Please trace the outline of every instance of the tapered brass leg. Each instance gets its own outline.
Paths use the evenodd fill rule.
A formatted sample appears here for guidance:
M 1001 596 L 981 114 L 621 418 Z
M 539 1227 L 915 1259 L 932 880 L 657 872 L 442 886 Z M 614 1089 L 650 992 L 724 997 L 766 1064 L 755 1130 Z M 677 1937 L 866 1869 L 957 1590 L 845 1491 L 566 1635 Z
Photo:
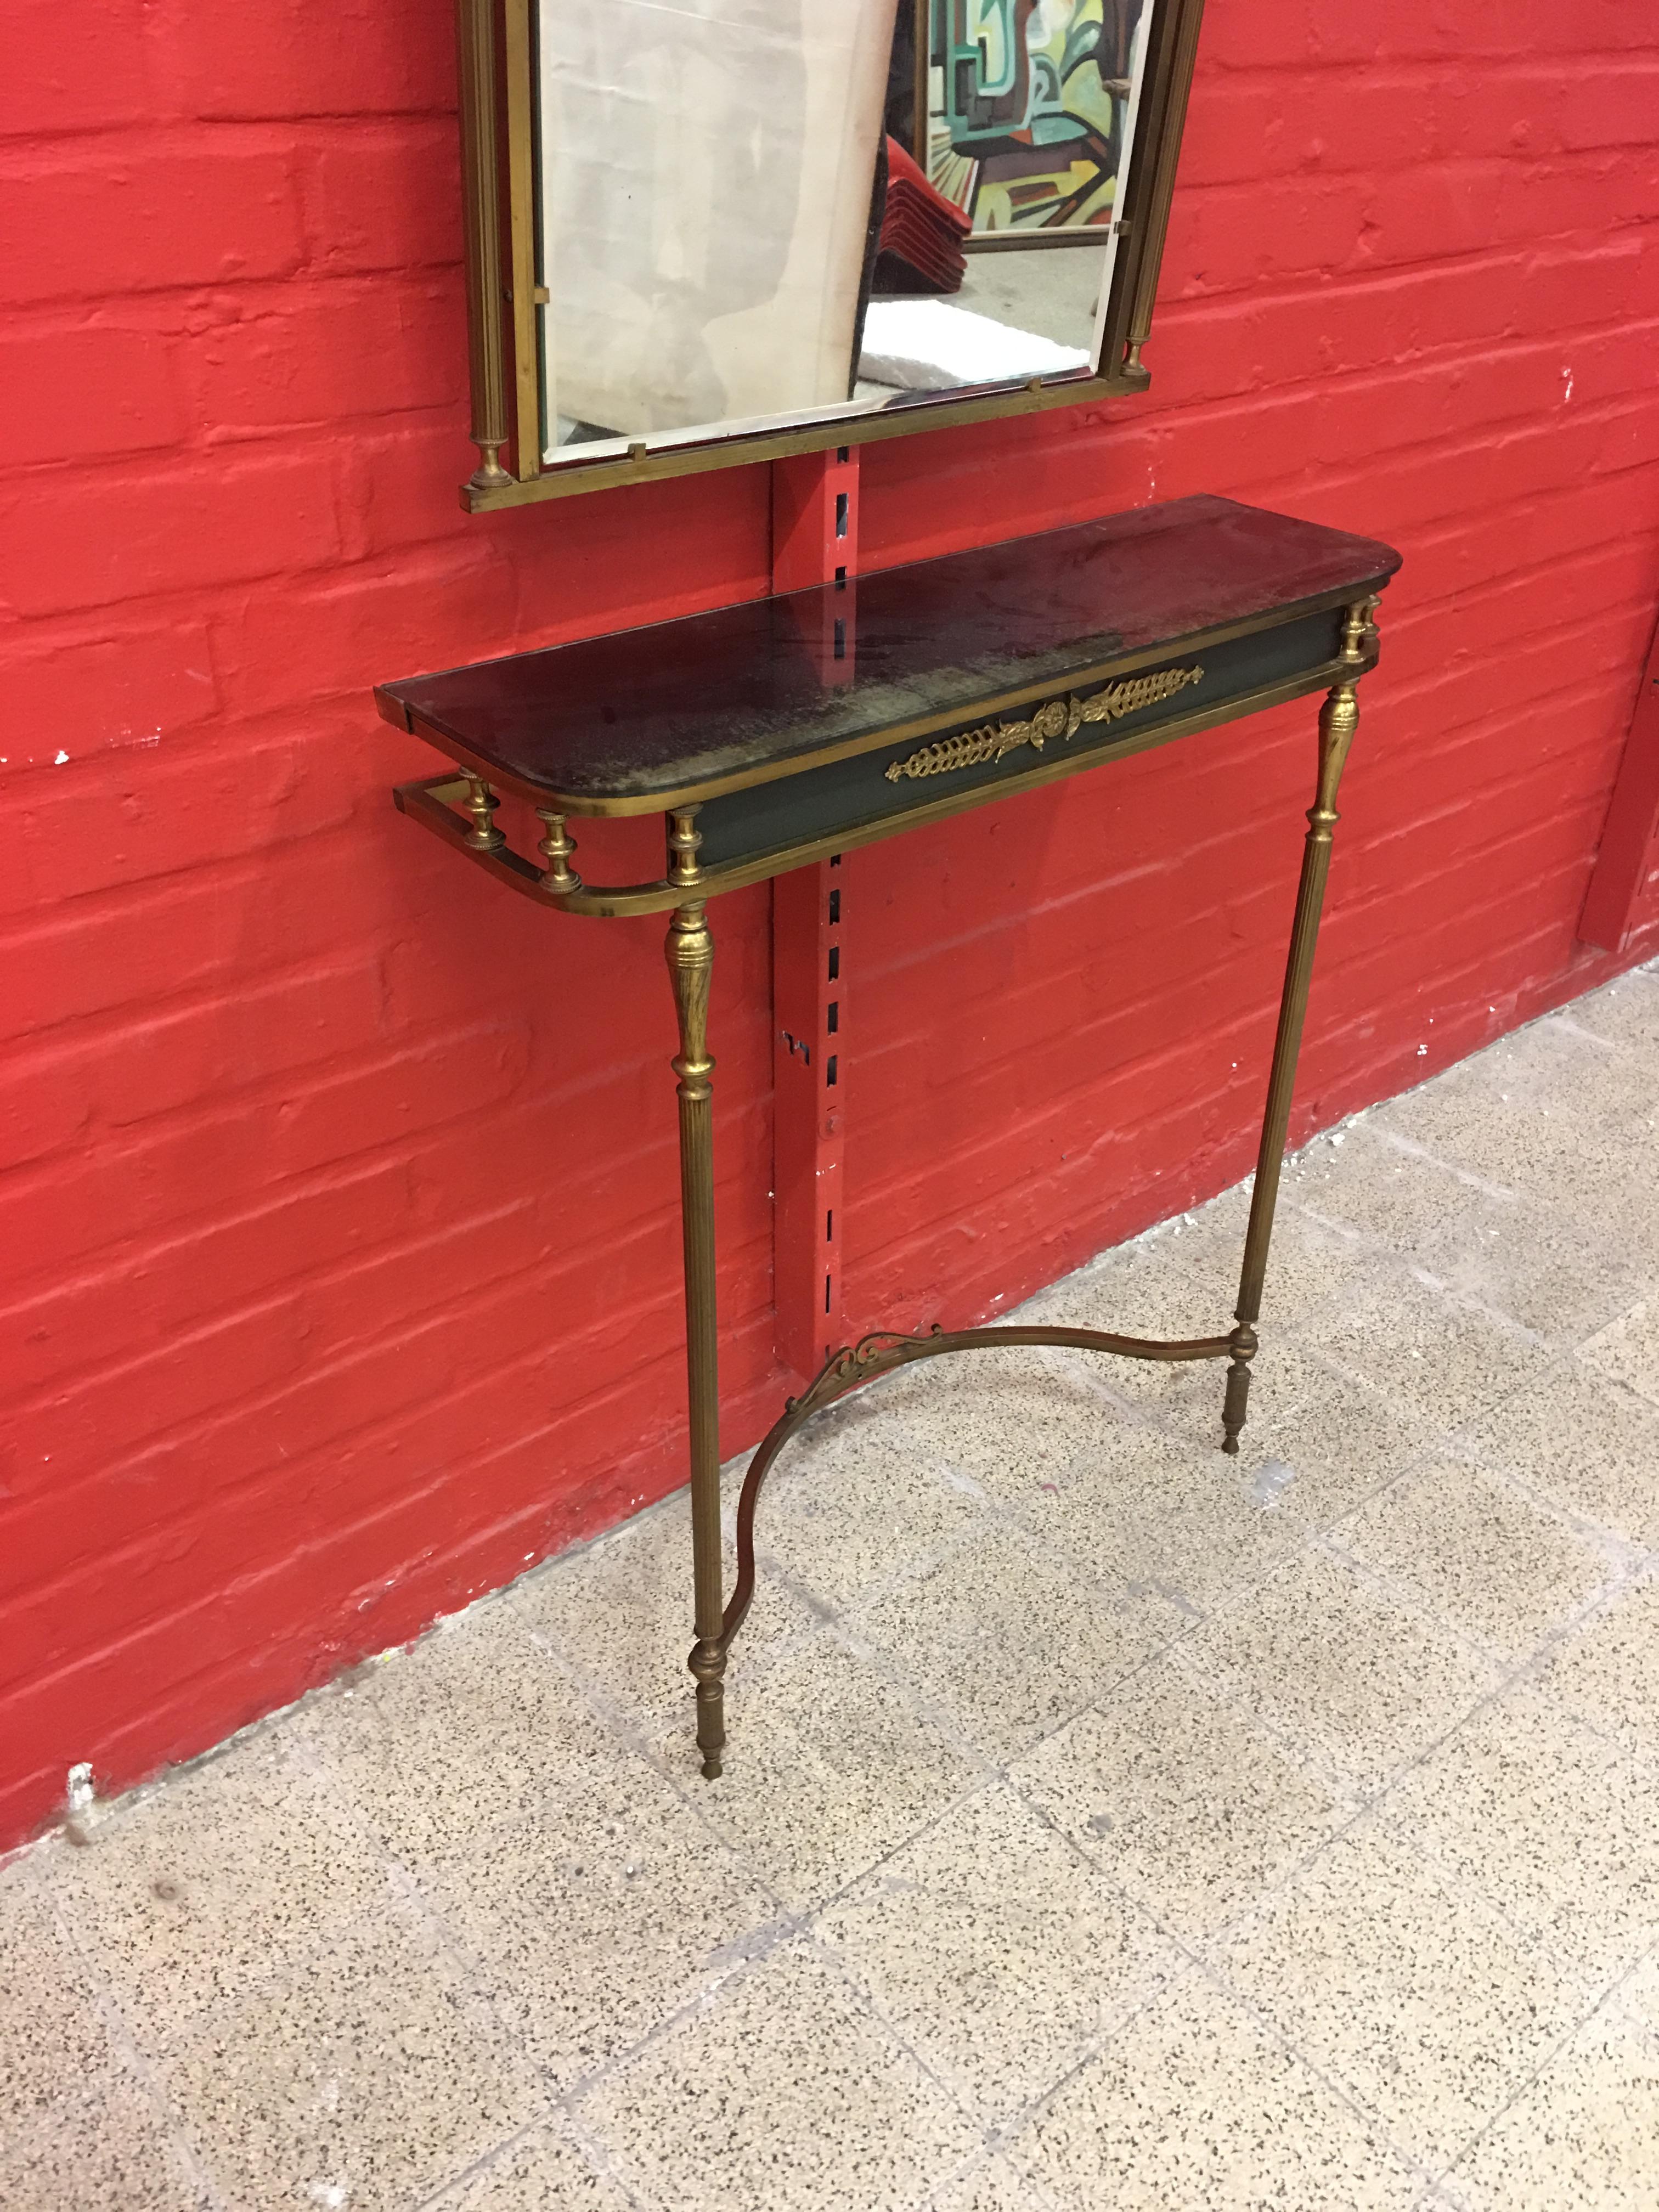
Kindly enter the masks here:
M 1337 790 L 1359 719 L 1354 678 L 1339 683 L 1327 696 L 1319 718 L 1319 768 L 1316 800 L 1307 817 L 1309 823 L 1259 1149 L 1224 1403 L 1224 1452 L 1236 1455 L 1247 1412 L 1252 1360 L 1259 1346 L 1256 1332 L 1304 1024 L 1330 857 Z M 1375 600 L 1350 609 L 1342 655 L 1362 673 L 1374 635 L 1369 623 Z
M 707 1049 L 707 1020 L 714 947 L 702 901 L 692 901 L 672 912 L 665 948 L 678 1018 L 680 1052 L 672 1063 L 678 1083 L 687 1347 L 696 1642 L 687 1661 L 696 1683 L 697 1739 L 705 1777 L 713 1779 L 721 1773 L 725 1653 L 720 1641 L 723 1605 L 720 1486 L 718 1352 L 712 1141 L 712 1060 Z

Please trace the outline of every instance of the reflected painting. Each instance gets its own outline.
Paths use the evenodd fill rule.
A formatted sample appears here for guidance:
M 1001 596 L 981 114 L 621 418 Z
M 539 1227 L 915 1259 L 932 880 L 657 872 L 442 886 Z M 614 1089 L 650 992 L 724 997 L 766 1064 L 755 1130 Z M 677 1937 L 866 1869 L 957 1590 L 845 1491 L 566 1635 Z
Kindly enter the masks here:
M 1028 233 L 1048 236 L 1112 223 L 1144 41 L 1143 0 L 921 0 L 929 26 L 926 167 L 932 184 L 968 217 L 975 235 Z

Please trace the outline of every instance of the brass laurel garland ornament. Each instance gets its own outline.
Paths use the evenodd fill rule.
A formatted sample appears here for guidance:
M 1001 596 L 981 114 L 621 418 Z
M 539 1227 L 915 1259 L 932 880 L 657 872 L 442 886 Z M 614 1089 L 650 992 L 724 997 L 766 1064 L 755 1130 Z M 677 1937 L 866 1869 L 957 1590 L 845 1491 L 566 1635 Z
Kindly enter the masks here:
M 1012 751 L 1028 746 L 1040 753 L 1050 739 L 1069 740 L 1085 723 L 1109 723 L 1173 696 L 1203 679 L 1203 667 L 1193 666 L 1119 681 L 1082 702 L 1073 696 L 1045 703 L 1030 720 L 988 726 L 926 745 L 904 760 L 891 762 L 884 773 L 890 783 L 949 773 L 988 762 L 999 762 Z

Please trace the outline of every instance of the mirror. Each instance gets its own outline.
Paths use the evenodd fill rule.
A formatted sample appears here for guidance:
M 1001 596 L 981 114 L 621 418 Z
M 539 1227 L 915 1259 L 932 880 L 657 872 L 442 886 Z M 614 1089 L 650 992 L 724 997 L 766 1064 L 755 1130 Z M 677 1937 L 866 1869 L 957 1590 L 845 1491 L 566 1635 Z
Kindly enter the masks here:
M 473 507 L 831 444 L 1146 386 L 1140 365 L 1200 0 L 459 0 L 473 321 L 474 429 L 483 459 L 466 493 Z M 505 117 L 507 223 L 500 221 L 497 120 Z M 506 422 L 508 355 L 516 423 Z

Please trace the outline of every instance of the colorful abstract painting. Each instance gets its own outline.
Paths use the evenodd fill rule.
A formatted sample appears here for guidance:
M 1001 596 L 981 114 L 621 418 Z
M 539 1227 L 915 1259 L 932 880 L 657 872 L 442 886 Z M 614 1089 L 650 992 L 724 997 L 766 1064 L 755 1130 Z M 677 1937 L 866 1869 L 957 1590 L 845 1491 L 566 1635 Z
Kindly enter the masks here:
M 1105 228 L 1113 221 L 1140 63 L 1148 0 L 926 0 L 929 28 L 927 173 L 934 186 L 971 216 L 975 234 L 1024 231 L 1037 235 Z

